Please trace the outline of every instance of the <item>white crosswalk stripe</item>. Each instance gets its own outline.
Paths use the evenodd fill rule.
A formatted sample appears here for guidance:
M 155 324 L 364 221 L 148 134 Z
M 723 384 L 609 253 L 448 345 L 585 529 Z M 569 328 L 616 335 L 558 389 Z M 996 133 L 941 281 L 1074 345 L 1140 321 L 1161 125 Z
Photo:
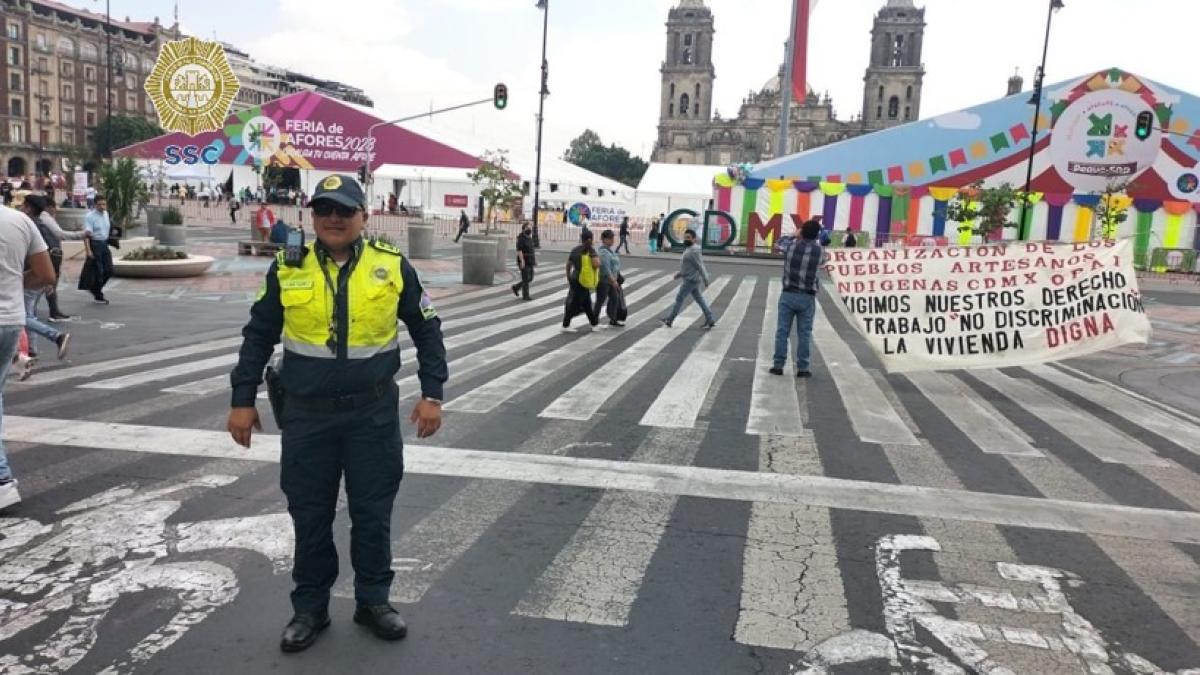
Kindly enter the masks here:
M 686 428 L 693 427 L 718 371 L 746 312 L 757 281 L 757 277 L 746 277 L 715 328 L 709 330 L 689 353 L 685 364 L 664 387 L 639 423 L 648 426 Z M 670 327 L 661 330 L 676 330 Z
M 832 328 L 818 302 L 814 324 L 814 341 L 824 360 L 829 373 L 843 400 L 852 426 L 861 440 L 871 443 L 887 443 L 918 446 L 918 441 L 890 403 L 873 378 L 860 363 L 844 339 Z
M 745 433 L 753 435 L 810 436 L 812 431 L 806 427 L 807 409 L 801 405 L 794 378 L 786 375 L 782 377 L 770 375 L 768 371 L 773 365 L 774 358 L 775 332 L 778 316 L 777 304 L 782 290 L 782 280 L 772 278 L 769 282 L 763 321 L 758 343 L 758 351 L 750 399 L 750 410 Z
M 905 375 L 912 383 L 966 435 L 985 453 L 1038 457 L 1043 456 L 1016 427 L 1009 422 L 984 399 L 975 394 L 969 387 L 952 375 L 935 372 L 918 372 Z
M 680 331 L 654 330 L 639 340 L 619 357 L 594 371 L 569 390 L 557 398 L 540 413 L 541 417 L 564 419 L 585 420 L 590 418 L 622 387 L 649 363 L 660 354 L 669 343 L 683 335 L 681 331 L 692 325 L 701 315 L 697 307 L 691 306 L 676 318 L 675 325 Z M 720 277 L 706 291 L 707 299 L 712 300 L 718 297 L 728 282 L 728 277 Z M 647 311 L 628 321 L 626 331 L 652 319 L 657 320 L 656 312 Z M 609 340 L 617 337 L 618 333 L 614 331 L 603 337 Z M 658 305 L 664 309 L 668 303 L 664 302 Z

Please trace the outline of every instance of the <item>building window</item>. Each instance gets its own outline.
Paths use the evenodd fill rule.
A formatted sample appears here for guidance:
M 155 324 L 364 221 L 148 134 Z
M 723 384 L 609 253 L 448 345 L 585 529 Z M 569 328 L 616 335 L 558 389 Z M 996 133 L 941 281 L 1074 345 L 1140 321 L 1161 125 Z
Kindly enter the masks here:
M 126 88 L 131 91 L 136 90 L 136 79 L 134 75 L 131 74 L 127 75 L 125 80 L 126 84 Z
M 24 124 L 14 122 L 10 126 L 10 142 L 15 143 L 24 143 Z
M 904 115 L 904 120 L 907 120 L 905 121 L 911 120 L 911 107 L 909 106 L 905 106 Z
M 69 101 L 74 99 L 74 91 L 72 86 L 68 84 L 64 84 L 62 87 L 62 100 Z
M 675 105 L 673 101 L 669 104 L 669 117 L 674 117 L 674 115 Z
M 699 117 L 700 115 L 700 107 L 698 102 L 694 104 L 694 116 Z
M 690 100 L 689 95 L 685 93 L 681 96 L 680 103 L 680 115 L 683 117 L 687 117 L 690 106 Z
M 20 25 L 16 23 L 8 23 L 7 28 L 7 35 L 10 40 L 16 40 L 20 39 Z
M 145 108 L 146 112 L 153 115 L 155 111 L 152 100 L 148 97 L 145 100 Z
M 701 86 L 698 82 L 695 86 L 695 100 L 699 100 L 701 96 Z
M 95 88 L 89 87 L 85 89 L 85 95 L 84 99 L 85 103 L 90 104 L 96 104 L 96 92 Z
M 911 101 L 913 97 L 913 88 L 911 85 L 907 87 L 906 92 L 906 101 Z
M 75 112 L 73 107 L 69 106 L 63 106 L 62 111 L 62 118 L 64 124 L 73 124 L 75 120 Z
M 21 65 L 21 51 L 19 47 L 10 46 L 7 53 L 7 65 L 16 67 Z
M 39 82 L 39 94 L 44 98 L 49 98 L 49 85 L 44 79 Z
M 93 130 L 87 129 L 85 132 L 85 141 L 86 145 L 90 146 L 94 143 L 95 135 Z
M 894 96 L 889 99 L 888 108 L 888 118 L 893 120 L 897 119 L 899 112 L 899 97 Z
M 130 111 L 134 111 L 138 108 L 137 103 L 138 103 L 138 99 L 136 94 L 128 94 L 126 102 L 126 109 Z
M 48 42 L 45 33 L 37 33 L 35 40 L 35 44 L 38 49 L 44 51 L 48 50 Z
M 80 47 L 80 57 L 86 60 L 98 60 L 99 56 L 98 48 L 95 44 L 88 42 L 83 42 Z
M 85 115 L 85 126 L 90 128 L 96 126 L 96 112 L 87 111 Z
M 84 74 L 84 79 L 87 81 L 94 81 L 95 77 L 95 68 L 88 66 L 90 67 L 85 67 Z
M 65 37 L 60 37 L 57 43 L 57 51 L 60 55 L 67 56 L 74 56 L 75 50 L 74 42 L 70 39 L 64 36 Z
M 61 133 L 62 133 L 62 143 L 69 145 L 73 145 L 75 142 L 75 134 L 73 129 L 63 129 Z
M 892 46 L 891 67 L 899 67 L 904 65 L 903 53 L 904 47 L 904 34 L 895 36 Z
M 61 72 L 62 76 L 70 78 L 74 78 L 74 70 L 72 62 L 63 62 L 61 66 Z
M 880 85 L 878 89 L 878 100 L 882 102 L 884 98 L 885 93 L 885 89 L 883 85 Z
M 688 65 L 692 64 L 693 60 L 692 55 L 692 49 L 689 47 L 685 47 L 683 51 L 683 63 Z
M 10 73 L 9 90 L 18 92 L 22 90 L 22 84 L 21 75 L 18 73 Z
M 670 93 L 669 97 L 673 100 L 675 97 L 676 91 L 676 87 L 674 83 L 670 83 Z
M 10 115 L 18 117 L 24 117 L 23 100 L 18 98 L 14 98 L 10 100 L 10 107 L 9 111 Z
M 883 115 L 883 109 L 881 105 L 877 106 L 876 117 L 878 119 L 882 119 Z
M 50 74 L 48 59 L 44 57 L 40 57 L 38 61 L 38 65 L 35 72 L 46 74 Z

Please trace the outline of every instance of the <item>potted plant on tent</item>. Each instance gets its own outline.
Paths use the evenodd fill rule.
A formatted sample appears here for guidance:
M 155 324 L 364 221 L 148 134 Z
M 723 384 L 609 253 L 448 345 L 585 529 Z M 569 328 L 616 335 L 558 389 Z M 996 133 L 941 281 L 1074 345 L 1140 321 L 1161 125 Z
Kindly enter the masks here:
M 984 243 L 1001 239 L 1005 228 L 1015 228 L 1019 225 L 1008 220 L 1013 209 L 1022 199 L 1021 193 L 1008 183 L 992 188 L 984 187 L 983 181 L 978 181 L 959 191 L 946 207 L 945 219 L 959 224 L 957 228 L 960 234 L 971 233 L 973 243 Z
M 502 272 L 506 269 L 508 258 L 508 235 L 502 231 L 496 231 L 495 222 L 499 209 L 509 209 L 516 205 L 523 196 L 522 185 L 515 179 L 510 167 L 506 149 L 484 152 L 483 161 L 477 170 L 468 174 L 468 178 L 478 187 L 485 206 L 485 236 L 496 243 L 494 272 Z M 464 268 L 466 258 L 464 252 Z

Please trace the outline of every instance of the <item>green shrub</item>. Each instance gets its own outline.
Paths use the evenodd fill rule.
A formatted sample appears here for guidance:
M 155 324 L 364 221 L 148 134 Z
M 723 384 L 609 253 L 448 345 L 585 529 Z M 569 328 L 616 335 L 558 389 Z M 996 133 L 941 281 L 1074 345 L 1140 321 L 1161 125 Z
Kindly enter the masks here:
M 181 213 L 177 208 L 170 206 L 165 209 L 162 215 L 161 222 L 162 225 L 183 225 L 183 217 Z
M 122 259 L 128 261 L 161 261 L 187 259 L 188 255 L 182 251 L 177 251 L 164 247 L 147 247 L 134 250 L 122 257 Z

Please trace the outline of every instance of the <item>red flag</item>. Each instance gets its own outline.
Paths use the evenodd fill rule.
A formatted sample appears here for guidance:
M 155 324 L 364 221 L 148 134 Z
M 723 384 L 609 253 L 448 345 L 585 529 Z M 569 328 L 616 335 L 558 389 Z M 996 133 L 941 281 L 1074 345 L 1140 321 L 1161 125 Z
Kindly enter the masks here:
M 794 11 L 796 24 L 793 28 L 792 79 L 792 97 L 795 102 L 805 102 L 807 95 L 806 74 L 810 13 L 816 0 L 793 0 L 796 4 Z

